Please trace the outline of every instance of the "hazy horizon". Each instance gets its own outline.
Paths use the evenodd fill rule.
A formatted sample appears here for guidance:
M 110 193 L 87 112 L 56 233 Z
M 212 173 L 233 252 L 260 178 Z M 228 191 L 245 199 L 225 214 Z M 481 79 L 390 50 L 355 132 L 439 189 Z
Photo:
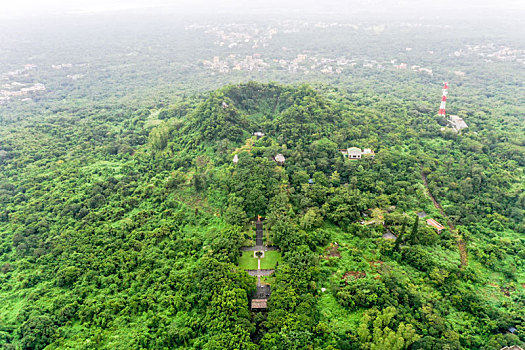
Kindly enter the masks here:
M 18 19 L 48 16 L 62 16 L 84 14 L 111 13 L 120 13 L 138 11 L 161 10 L 170 13 L 190 14 L 195 13 L 211 14 L 254 13 L 266 13 L 291 15 L 304 14 L 336 14 L 341 15 L 364 14 L 368 15 L 372 14 L 403 17 L 420 16 L 427 18 L 434 18 L 484 16 L 488 18 L 494 17 L 496 13 L 504 12 L 518 16 L 525 11 L 525 3 L 517 0 L 493 1 L 457 1 L 449 0 L 436 2 L 431 0 L 417 1 L 380 0 L 368 1 L 361 0 L 351 2 L 340 0 L 332 0 L 321 2 L 310 0 L 303 1 L 293 0 L 279 1 L 275 0 L 242 2 L 235 0 L 222 0 L 218 1 L 200 0 L 195 1 L 183 0 L 174 2 L 166 0 L 133 0 L 129 1 L 117 0 L 106 1 L 100 0 L 76 0 L 72 1 L 58 0 L 43 1 L 33 0 L 24 0 L 16 2 L 4 1 L 0 2 L 1 10 L 0 19 Z

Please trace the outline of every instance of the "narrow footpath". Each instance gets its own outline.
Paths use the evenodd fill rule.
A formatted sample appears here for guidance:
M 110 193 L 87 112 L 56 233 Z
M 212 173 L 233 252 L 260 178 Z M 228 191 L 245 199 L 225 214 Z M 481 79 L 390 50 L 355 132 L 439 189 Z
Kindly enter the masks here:
M 421 170 L 421 176 L 428 195 L 432 201 L 435 207 L 439 210 L 442 215 L 446 220 L 449 227 L 452 233 L 456 240 L 458 247 L 460 255 L 460 270 L 466 267 L 468 263 L 468 256 L 466 248 L 466 244 L 463 238 L 456 229 L 452 221 L 445 213 L 442 207 L 436 199 L 432 194 L 428 186 L 427 177 L 423 170 Z

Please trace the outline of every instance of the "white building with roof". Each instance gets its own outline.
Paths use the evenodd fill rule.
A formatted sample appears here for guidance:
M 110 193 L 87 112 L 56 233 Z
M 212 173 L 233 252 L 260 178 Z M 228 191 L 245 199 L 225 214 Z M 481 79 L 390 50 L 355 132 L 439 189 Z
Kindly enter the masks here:
M 343 155 L 349 159 L 360 159 L 364 156 L 365 157 L 369 157 L 374 158 L 375 154 L 371 149 L 367 148 L 363 149 L 356 147 L 352 147 L 345 149 L 341 149 L 339 150 Z
M 457 132 L 459 132 L 464 129 L 468 128 L 468 126 L 464 120 L 460 117 L 456 115 L 450 115 L 448 121 L 451 127 Z
M 280 154 L 277 154 L 274 158 L 274 159 L 277 163 L 281 165 L 284 164 L 285 160 L 285 159 L 284 155 Z

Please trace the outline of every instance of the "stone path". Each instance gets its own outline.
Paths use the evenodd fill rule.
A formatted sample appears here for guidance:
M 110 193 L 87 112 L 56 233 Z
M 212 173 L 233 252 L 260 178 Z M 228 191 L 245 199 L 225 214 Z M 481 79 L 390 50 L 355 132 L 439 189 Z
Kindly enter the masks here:
M 255 299 L 267 299 L 269 298 L 271 293 L 271 289 L 269 285 L 258 285 L 256 294 L 254 296 Z
M 261 258 L 258 254 L 258 270 L 245 270 L 251 276 L 257 277 L 257 285 L 256 291 L 252 297 L 251 302 L 251 309 L 260 311 L 267 309 L 267 300 L 269 299 L 271 292 L 271 288 L 269 284 L 262 284 L 261 277 L 269 276 L 273 274 L 275 270 L 273 269 L 261 269 Z M 278 251 L 277 247 L 263 245 L 263 223 L 258 219 L 256 223 L 256 242 L 255 246 L 247 247 L 241 247 L 241 251 L 255 251 L 253 252 L 262 251 L 262 252 L 269 251 Z
M 244 270 L 251 276 L 270 276 L 276 270 L 272 269 L 260 269 L 256 270 Z
M 241 247 L 241 251 L 275 251 L 279 250 L 278 247 L 272 246 L 261 246 L 255 245 L 257 246 L 251 246 L 249 247 L 245 246 Z
M 263 244 L 263 225 L 261 221 L 259 219 L 256 223 L 256 246 L 262 246 Z

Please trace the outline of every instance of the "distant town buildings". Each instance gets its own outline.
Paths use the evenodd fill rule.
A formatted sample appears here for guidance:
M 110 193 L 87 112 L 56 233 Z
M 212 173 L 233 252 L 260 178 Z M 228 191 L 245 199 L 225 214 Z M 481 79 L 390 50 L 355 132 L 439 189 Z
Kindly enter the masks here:
M 479 57 L 483 58 L 485 63 L 489 63 L 493 61 L 508 62 L 525 62 L 525 50 L 521 49 L 517 49 L 503 45 L 498 45 L 494 43 L 485 43 L 487 44 L 466 45 L 466 49 L 460 49 L 462 55 L 475 55 Z
M 285 71 L 291 74 L 302 74 L 307 75 L 315 73 L 319 73 L 325 75 L 340 75 L 357 68 L 384 70 L 387 63 L 390 63 L 395 69 L 402 70 L 407 70 L 409 67 L 414 72 L 433 75 L 433 69 L 414 64 L 410 66 L 406 63 L 395 64 L 397 60 L 393 59 L 388 61 L 380 62 L 374 60 L 363 58 L 351 58 L 342 56 L 328 57 L 317 54 L 312 55 L 298 54 L 293 60 L 278 57 L 264 57 L 259 52 L 252 55 L 231 54 L 222 58 L 215 56 L 210 60 L 202 60 L 201 62 L 204 68 L 217 72 L 225 74 L 237 71 L 255 71 L 259 72 L 268 70 Z
M 240 55 L 232 54 L 222 60 L 218 56 L 214 56 L 212 61 L 207 60 L 203 60 L 202 63 L 205 68 L 222 73 L 228 73 L 232 70 L 237 71 L 261 71 L 269 66 L 261 57 L 261 55 L 257 54 L 245 56 L 242 59 Z
M 50 66 L 54 69 L 59 70 L 65 68 L 72 68 L 73 66 L 73 64 L 71 63 L 63 63 L 65 64 L 52 65 Z
M 212 75 L 219 74 L 240 74 L 240 72 L 266 72 L 310 76 L 314 79 L 323 75 L 334 77 L 340 75 L 349 76 L 359 72 L 377 70 L 398 70 L 397 75 L 410 74 L 432 75 L 436 67 L 425 66 L 436 61 L 427 59 L 438 53 L 431 50 L 425 50 L 420 47 L 402 47 L 389 57 L 368 56 L 350 51 L 313 51 L 308 49 L 295 51 L 294 45 L 283 48 L 284 42 L 274 42 L 277 36 L 316 30 L 325 31 L 339 28 L 382 35 L 390 27 L 427 28 L 434 30 L 445 30 L 452 27 L 441 24 L 429 24 L 416 21 L 407 23 L 366 25 L 333 21 L 289 20 L 281 20 L 261 25 L 255 22 L 248 21 L 216 23 L 195 23 L 185 27 L 185 31 L 199 31 L 202 37 L 210 37 L 213 44 L 221 49 L 209 57 L 189 64 L 198 64 Z M 16 101 L 29 101 L 32 93 L 46 91 L 42 86 L 36 85 L 48 71 L 52 71 L 54 77 L 64 77 L 69 83 L 85 79 L 91 74 L 78 68 L 89 66 L 88 62 L 80 63 L 59 61 L 38 66 L 30 58 L 25 64 L 0 72 L 0 104 Z M 525 48 L 483 40 L 445 49 L 445 54 L 454 59 L 454 69 L 462 69 L 464 56 L 470 61 L 485 65 L 497 62 L 525 65 Z M 451 121 L 449 125 L 458 132 L 467 127 L 465 123 Z M 457 70 L 450 72 L 457 77 L 469 76 L 474 73 Z M 125 54 L 127 57 L 140 55 L 134 50 Z M 23 86 L 18 87 L 15 83 L 24 82 Z
M 16 82 L 11 83 L 3 85 L 4 90 L 0 90 L 0 97 L 3 97 L 3 99 L 7 100 L 11 97 L 16 97 L 25 96 L 30 93 L 39 92 L 45 91 L 46 89 L 45 85 L 40 83 L 30 84 L 24 84 Z
M 37 83 L 32 86 L 23 88 L 19 91 L 26 92 L 45 91 L 46 89 L 45 85 L 40 83 Z
M 303 54 L 298 54 L 297 57 L 297 62 L 302 62 L 306 60 L 307 59 L 307 55 Z
M 433 74 L 433 73 L 432 69 L 424 68 L 420 68 L 419 67 L 418 72 L 421 72 L 426 73 L 432 76 Z
M 85 76 L 83 75 L 85 74 L 73 74 L 71 75 L 67 75 L 67 78 L 69 78 L 73 80 L 77 80 Z

